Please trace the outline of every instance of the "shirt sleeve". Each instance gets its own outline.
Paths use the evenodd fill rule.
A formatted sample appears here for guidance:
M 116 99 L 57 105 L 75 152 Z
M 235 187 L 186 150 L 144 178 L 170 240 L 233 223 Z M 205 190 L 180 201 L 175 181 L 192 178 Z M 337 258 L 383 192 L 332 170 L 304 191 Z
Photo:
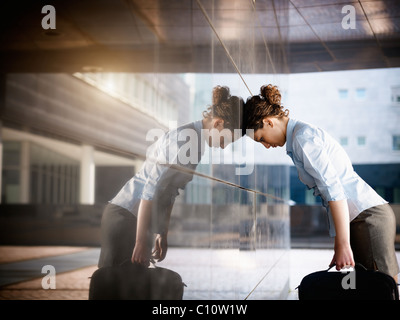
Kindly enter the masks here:
M 164 179 L 163 177 L 167 175 L 168 168 L 159 164 L 155 162 L 153 162 L 149 167 L 151 166 L 150 171 L 145 181 L 141 197 L 141 199 L 148 200 L 153 200 L 154 195 L 156 194 L 157 190 L 160 190 L 162 183 Z
M 158 151 L 147 157 L 146 162 L 144 170 L 145 179 L 141 199 L 149 200 L 153 200 L 156 192 L 168 186 L 168 179 L 170 168 L 167 161 L 163 156 L 164 150 L 156 150 Z
M 294 139 L 293 144 L 294 151 L 299 159 L 304 164 L 304 170 L 314 179 L 315 184 L 324 200 L 327 201 L 337 201 L 347 199 L 345 192 L 337 173 L 334 165 L 331 161 L 324 145 L 323 138 L 316 134 L 304 133 Z
M 147 200 L 153 200 L 156 193 L 160 191 L 164 193 L 165 199 L 169 198 L 170 200 L 179 194 L 178 187 L 172 182 L 174 178 L 179 172 L 170 165 L 177 165 L 180 146 L 177 139 L 177 134 L 175 131 L 167 134 L 159 139 L 146 155 L 145 176 L 145 182 L 141 198 Z

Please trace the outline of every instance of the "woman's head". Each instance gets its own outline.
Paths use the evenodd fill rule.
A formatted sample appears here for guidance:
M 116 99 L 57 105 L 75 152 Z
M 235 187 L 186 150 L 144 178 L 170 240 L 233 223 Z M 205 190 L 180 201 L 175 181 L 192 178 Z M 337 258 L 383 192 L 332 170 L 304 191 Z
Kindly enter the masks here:
M 244 110 L 243 129 L 254 129 L 254 140 L 262 143 L 268 148 L 270 147 L 283 146 L 286 141 L 286 118 L 288 120 L 289 110 L 283 108 L 281 101 L 281 95 L 277 86 L 270 85 L 265 85 L 260 88 L 260 94 L 248 98 L 245 105 Z
M 212 104 L 207 110 L 203 112 L 203 118 L 207 123 L 210 130 L 209 145 L 215 147 L 225 147 L 235 139 L 234 133 L 235 129 L 241 132 L 243 116 L 243 106 L 244 104 L 243 99 L 237 96 L 231 96 L 229 88 L 224 86 L 217 86 L 213 88 L 212 97 Z

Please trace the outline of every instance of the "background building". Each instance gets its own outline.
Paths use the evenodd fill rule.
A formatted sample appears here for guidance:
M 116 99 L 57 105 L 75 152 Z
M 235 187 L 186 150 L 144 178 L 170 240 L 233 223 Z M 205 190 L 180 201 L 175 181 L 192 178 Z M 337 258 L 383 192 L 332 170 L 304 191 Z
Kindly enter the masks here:
M 2 204 L 55 204 L 60 205 L 105 203 L 120 189 L 122 181 L 126 180 L 138 170 L 145 155 L 145 151 L 150 142 L 144 139 L 148 130 L 156 126 L 168 131 L 169 123 L 182 124 L 188 121 L 189 107 L 189 88 L 179 75 L 173 75 L 129 74 L 93 73 L 85 74 L 79 73 L 74 75 L 12 74 L 8 75 L 6 81 L 6 99 L 3 114 L 5 120 L 1 131 L 3 143 L 2 191 Z M 55 135 L 44 134 L 45 125 L 57 130 L 71 133 L 76 137 L 69 140 L 61 139 Z M 88 142 L 81 146 L 76 139 L 83 131 Z M 30 131 L 23 128 L 23 122 L 32 122 Z M 121 147 L 118 151 L 112 140 L 117 141 Z M 90 144 L 90 139 L 97 147 Z
M 286 105 L 290 110 L 290 116 L 316 125 L 325 129 L 344 147 L 354 165 L 355 171 L 383 197 L 391 203 L 400 203 L 400 152 L 398 142 L 400 131 L 400 112 L 397 89 L 400 83 L 400 69 L 395 68 L 391 69 L 379 69 L 329 72 L 305 74 L 293 74 L 289 76 L 289 87 L 286 101 Z M 300 204 L 314 204 L 315 198 L 309 190 L 298 181 L 295 167 L 291 173 L 291 199 Z

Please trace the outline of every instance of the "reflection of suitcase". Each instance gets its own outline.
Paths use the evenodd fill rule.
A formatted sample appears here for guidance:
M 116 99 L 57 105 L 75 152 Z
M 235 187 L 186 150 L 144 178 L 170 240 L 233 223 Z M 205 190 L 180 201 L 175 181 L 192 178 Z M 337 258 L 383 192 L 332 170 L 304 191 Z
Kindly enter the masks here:
M 89 294 L 89 300 L 181 300 L 183 296 L 183 290 L 184 284 L 180 275 L 174 271 L 164 268 L 157 267 L 153 268 L 147 268 L 130 262 L 126 262 L 120 266 L 104 267 L 97 269 L 93 274 L 90 281 Z
M 365 269 L 362 265 L 356 263 L 355 271 L 341 272 L 327 272 L 331 269 L 315 272 L 308 275 L 303 278 L 298 288 L 299 300 L 399 300 L 399 294 L 396 282 L 392 277 L 384 273 Z

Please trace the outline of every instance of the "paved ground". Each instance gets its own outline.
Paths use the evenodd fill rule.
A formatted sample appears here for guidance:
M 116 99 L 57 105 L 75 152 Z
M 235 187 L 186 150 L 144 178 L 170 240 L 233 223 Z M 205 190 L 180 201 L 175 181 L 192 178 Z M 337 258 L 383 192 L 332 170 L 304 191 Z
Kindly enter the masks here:
M 36 247 L 12 246 L 0 246 L 0 253 L 1 260 L 0 269 L 0 299 L 25 300 L 88 300 L 89 277 L 97 268 L 96 264 L 98 257 L 99 249 L 80 247 L 62 247 L 40 246 Z M 42 267 L 49 264 L 53 265 L 57 271 L 56 280 L 56 290 L 44 290 L 42 287 L 42 280 L 48 273 L 41 273 Z
M 0 300 L 76 300 L 87 300 L 90 277 L 95 270 L 99 252 L 99 248 L 73 247 L 44 247 L 0 246 Z M 297 293 L 295 289 L 306 274 L 314 271 L 326 269 L 333 255 L 333 251 L 324 249 L 291 249 L 290 254 L 290 279 L 288 300 L 297 300 Z M 57 271 L 56 282 L 56 290 L 44 290 L 41 285 L 46 273 L 41 274 L 41 267 L 49 263 L 53 264 Z M 187 259 L 187 253 L 186 249 L 171 248 L 169 254 Z M 227 297 L 221 296 L 212 297 L 217 299 L 232 298 L 228 293 Z M 397 252 L 398 259 L 400 262 L 400 252 Z M 164 266 L 168 266 L 167 262 Z

